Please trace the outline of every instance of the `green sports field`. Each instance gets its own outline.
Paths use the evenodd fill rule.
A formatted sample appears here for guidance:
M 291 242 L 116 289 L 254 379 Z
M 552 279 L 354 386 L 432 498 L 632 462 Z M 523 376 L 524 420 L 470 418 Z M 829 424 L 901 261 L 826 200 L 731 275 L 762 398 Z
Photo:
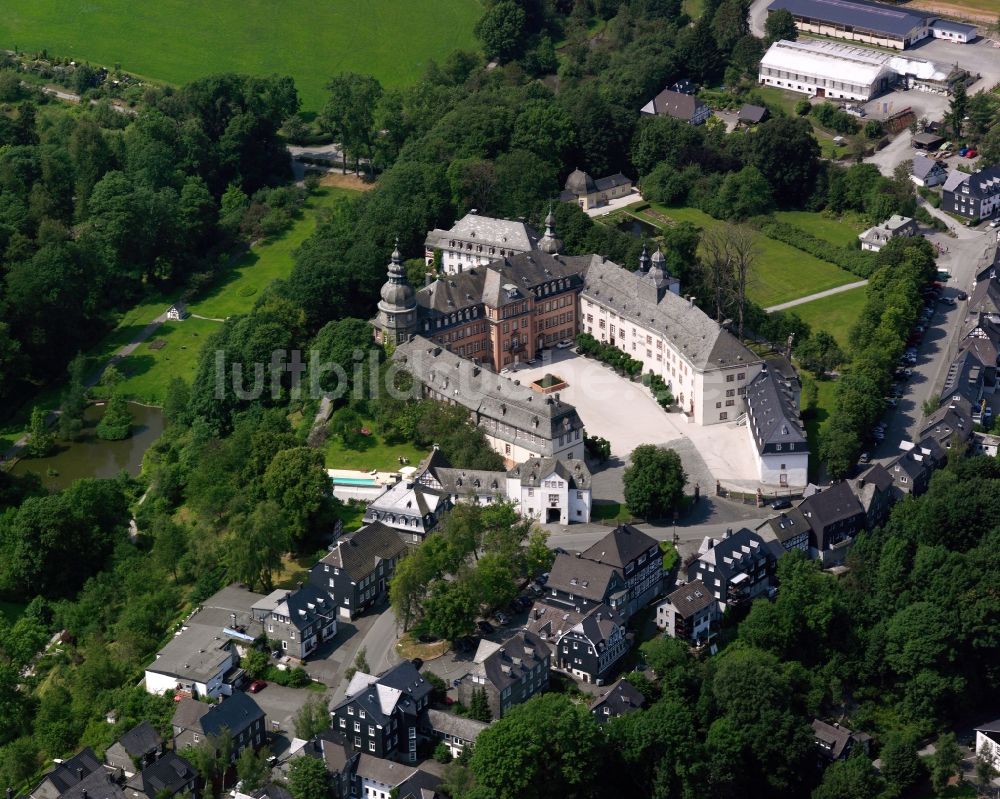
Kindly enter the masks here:
M 429 58 L 442 59 L 455 48 L 476 48 L 472 28 L 482 11 L 478 0 L 288 0 L 238 0 L 129 2 L 125 0 L 89 0 L 75 4 L 59 0 L 5 0 L 0 18 L 0 48 L 34 51 L 47 49 L 49 53 L 110 66 L 118 64 L 128 72 L 179 85 L 210 73 L 229 71 L 263 74 L 277 73 L 294 76 L 306 111 L 317 111 L 326 99 L 323 87 L 330 77 L 345 70 L 374 74 L 386 87 L 414 82 Z

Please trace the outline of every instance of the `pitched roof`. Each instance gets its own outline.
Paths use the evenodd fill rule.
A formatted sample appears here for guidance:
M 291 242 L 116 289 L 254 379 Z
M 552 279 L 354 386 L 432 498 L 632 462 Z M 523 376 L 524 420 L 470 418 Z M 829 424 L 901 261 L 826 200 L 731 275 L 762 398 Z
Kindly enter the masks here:
M 811 722 L 815 738 L 830 758 L 837 759 L 842 756 L 852 736 L 852 731 L 839 725 L 832 725 L 817 719 Z
M 697 560 L 692 563 L 688 570 L 689 577 L 699 569 L 699 562 L 713 565 L 716 572 L 728 580 L 737 575 L 744 572 L 751 559 L 757 555 L 770 553 L 764 541 L 758 534 L 744 527 L 720 539 L 706 538 L 699 550 L 700 554 Z
M 432 688 L 410 661 L 403 661 L 378 677 L 359 671 L 353 676 L 349 684 L 345 697 L 334 709 L 336 711 L 350 704 L 355 703 L 364 708 L 372 718 L 383 723 L 389 720 L 394 712 L 416 713 L 418 703 L 431 693 Z
M 369 779 L 394 788 L 400 785 L 417 771 L 416 767 L 377 757 L 363 752 L 359 758 L 355 773 L 360 777 Z
M 969 37 L 973 36 L 977 30 L 976 26 L 961 23 L 941 18 L 937 18 L 933 23 L 932 28 L 962 34 Z
M 619 524 L 613 530 L 582 553 L 580 557 L 621 569 L 652 548 L 658 546 L 658 542 L 647 534 L 628 524 Z
M 782 544 L 804 533 L 808 534 L 811 530 L 809 522 L 800 510 L 796 508 L 792 508 L 768 519 L 757 528 L 758 532 L 766 526 L 775 537 Z
M 645 105 L 642 109 L 643 113 L 665 116 L 669 116 L 682 121 L 690 121 L 695 117 L 699 110 L 706 106 L 694 95 L 679 92 L 668 89 L 664 89 Z
M 127 785 L 135 793 L 140 793 L 151 799 L 157 799 L 161 792 L 168 791 L 173 794 L 180 790 L 197 776 L 195 769 L 187 760 L 172 751 L 168 751 L 159 759 L 131 778 Z
M 943 191 L 955 191 L 961 186 L 969 180 L 971 174 L 955 170 L 950 172 L 948 177 L 942 187 Z M 915 142 L 920 136 L 928 136 L 928 138 L 939 141 L 943 141 L 942 137 L 932 134 L 917 134 L 914 138 Z
M 591 488 L 591 474 L 584 460 L 563 458 L 533 458 L 515 466 L 506 473 L 507 477 L 520 480 L 522 487 L 540 487 L 543 480 L 555 474 L 565 480 L 572 489 L 582 490 Z
M 236 736 L 256 721 L 265 718 L 264 712 L 249 695 L 241 691 L 237 691 L 217 705 L 207 705 L 194 699 L 183 698 L 178 706 L 172 723 L 176 726 L 202 731 L 207 735 L 218 735 L 225 729 Z M 201 705 L 207 708 L 203 713 L 198 709 L 190 709 L 192 705 Z M 189 723 L 178 723 L 189 719 L 193 720 Z
M 600 192 L 615 188 L 620 186 L 633 184 L 630 179 L 619 172 L 612 175 L 596 179 L 594 182 L 596 191 Z
M 590 611 L 577 611 L 571 608 L 562 608 L 549 605 L 541 601 L 536 601 L 530 610 L 525 624 L 524 629 L 535 634 L 554 652 L 556 645 L 563 635 L 572 630 Z M 611 610 L 608 606 L 601 604 L 596 609 L 603 608 Z
M 659 332 L 687 359 L 699 370 L 759 363 L 761 359 L 690 301 L 668 290 L 656 298 L 639 289 L 649 278 L 627 270 L 610 261 L 595 256 L 587 271 L 584 296 L 614 309 L 619 316 Z
M 516 221 L 485 216 L 474 213 L 468 213 L 456 222 L 449 230 L 436 229 L 427 235 L 426 245 L 432 247 L 443 247 L 452 239 L 501 248 L 525 252 L 533 250 L 540 238 L 536 230 L 522 220 Z
M 94 771 L 68 788 L 61 794 L 60 799 L 83 799 L 84 795 L 89 799 L 126 799 L 123 791 L 113 779 L 112 773 L 102 768 Z
M 605 691 L 597 695 L 590 705 L 590 710 L 594 713 L 611 717 L 620 716 L 645 707 L 645 697 L 629 682 L 622 677 Z M 604 708 L 608 709 L 608 713 L 604 714 Z
M 750 104 L 744 104 L 739 112 L 738 117 L 738 121 L 746 121 L 756 123 L 762 122 L 769 113 L 766 107 Z
M 805 499 L 799 504 L 798 508 L 809 521 L 814 530 L 819 534 L 822 529 L 838 522 L 850 519 L 859 514 L 863 514 L 864 510 L 857 498 L 852 491 L 849 484 L 845 482 L 839 482 L 813 494 Z
M 163 742 L 162 738 L 149 722 L 143 720 L 135 727 L 123 734 L 118 740 L 128 754 L 132 756 L 140 756 L 150 752 L 161 746 Z
M 433 709 L 428 709 L 427 717 L 432 729 L 436 732 L 442 734 L 449 734 L 467 741 L 475 741 L 481 731 L 487 728 L 489 724 L 465 717 Z
M 293 591 L 285 591 L 285 595 L 278 603 L 273 612 L 274 614 L 288 619 L 291 624 L 300 630 L 307 628 L 319 621 L 328 620 L 334 617 L 336 612 L 330 594 L 324 590 L 311 583 L 306 583 Z
M 537 665 L 541 665 L 550 653 L 549 649 L 536 634 L 523 630 L 518 632 L 510 639 L 499 645 L 472 668 L 474 672 L 481 675 L 499 690 L 519 682 L 531 674 Z
M 967 440 L 972 434 L 974 426 L 972 420 L 972 406 L 968 399 L 961 397 L 946 397 L 946 404 L 939 408 L 928 417 L 920 429 L 920 438 L 930 436 L 940 443 L 947 443 L 954 434 L 963 440 Z
M 1000 313 L 1000 279 L 993 278 L 979 281 L 969 298 L 967 309 L 967 313 L 972 314 L 981 313 L 996 314 Z
M 795 16 L 830 22 L 839 25 L 853 26 L 896 37 L 906 36 L 914 29 L 927 24 L 928 14 L 917 11 L 871 2 L 862 2 L 858 0 L 775 0 L 768 7 L 768 12 L 785 8 Z
M 746 396 L 750 430 L 759 453 L 768 447 L 797 445 L 806 450 L 806 435 L 801 423 L 794 382 L 769 369 L 761 371 L 747 387 Z
M 554 589 L 590 600 L 600 602 L 605 600 L 618 575 L 614 567 L 585 558 L 562 553 L 556 555 L 545 588 Z
M 716 599 L 712 593 L 701 580 L 694 580 L 681 586 L 667 596 L 667 601 L 681 617 L 687 619 L 716 603 Z
M 938 160 L 929 158 L 920 154 L 916 154 L 912 160 L 912 173 L 914 176 L 922 179 L 927 177 L 932 171 L 947 171 L 947 166 Z
M 393 529 L 380 522 L 374 522 L 366 525 L 353 534 L 338 541 L 336 547 L 321 560 L 322 563 L 339 569 L 353 580 L 359 581 L 375 570 L 379 562 L 393 560 L 405 552 L 407 547 Z
M 87 747 L 59 764 L 57 764 L 43 777 L 38 785 L 31 793 L 31 797 L 45 797 L 49 799 L 55 799 L 63 794 L 85 777 L 95 772 L 103 771 L 101 762 L 90 747 Z
M 439 468 L 434 470 L 434 474 L 441 486 L 441 490 L 453 495 L 482 496 L 493 497 L 504 493 L 506 488 L 506 473 L 498 471 L 448 468 Z

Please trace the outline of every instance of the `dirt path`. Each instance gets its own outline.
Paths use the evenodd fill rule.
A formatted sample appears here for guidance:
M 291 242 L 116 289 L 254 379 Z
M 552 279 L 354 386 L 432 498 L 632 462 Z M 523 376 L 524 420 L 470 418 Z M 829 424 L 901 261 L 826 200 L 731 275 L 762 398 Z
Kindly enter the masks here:
M 840 286 L 773 306 L 764 309 L 767 313 L 785 310 L 803 304 L 867 285 L 868 280 L 862 280 Z
M 374 188 L 377 183 L 371 182 L 366 182 L 356 175 L 351 173 L 343 174 L 332 172 L 323 176 L 320 181 L 321 186 L 341 188 L 364 192 L 368 192 Z

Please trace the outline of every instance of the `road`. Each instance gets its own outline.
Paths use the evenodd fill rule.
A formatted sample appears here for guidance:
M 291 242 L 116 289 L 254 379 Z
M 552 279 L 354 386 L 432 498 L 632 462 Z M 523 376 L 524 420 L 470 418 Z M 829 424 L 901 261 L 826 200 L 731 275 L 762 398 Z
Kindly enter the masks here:
M 868 280 L 861 280 L 823 291 L 793 300 L 788 302 L 765 308 L 766 312 L 782 311 L 809 302 L 827 297 L 854 289 L 862 287 L 868 284 Z
M 767 8 L 773 0 L 753 0 L 749 13 L 749 20 L 751 33 L 755 36 L 762 38 L 766 36 L 765 26 L 767 15 Z
M 332 664 L 336 668 L 324 674 L 322 680 L 333 688 L 329 695 L 333 703 L 340 701 L 345 695 L 348 682 L 343 678 L 344 670 L 353 663 L 356 653 L 363 647 L 366 651 L 366 657 L 371 673 L 380 674 L 399 662 L 400 658 L 396 655 L 395 648 L 398 632 L 396 619 L 391 608 L 387 607 L 374 618 L 359 620 L 370 622 L 362 635 L 351 639 L 335 649 L 336 658 Z M 306 666 L 306 670 L 312 674 L 318 664 L 314 661 Z
M 903 385 L 904 393 L 897 408 L 886 416 L 886 437 L 880 445 L 870 450 L 873 460 L 884 462 L 897 454 L 900 441 L 915 439 L 923 419 L 922 404 L 931 396 L 940 393 L 958 346 L 960 333 L 966 314 L 966 303 L 960 301 L 953 305 L 937 304 L 934 315 L 918 350 L 918 360 L 910 380 Z M 939 268 L 950 271 L 952 277 L 945 286 L 944 296 L 955 298 L 959 291 L 970 293 L 975 274 L 992 259 L 996 238 L 990 229 L 971 230 L 959 224 L 943 213 L 925 204 L 933 215 L 946 221 L 954 235 L 925 232 L 926 238 L 946 249 L 938 258 Z

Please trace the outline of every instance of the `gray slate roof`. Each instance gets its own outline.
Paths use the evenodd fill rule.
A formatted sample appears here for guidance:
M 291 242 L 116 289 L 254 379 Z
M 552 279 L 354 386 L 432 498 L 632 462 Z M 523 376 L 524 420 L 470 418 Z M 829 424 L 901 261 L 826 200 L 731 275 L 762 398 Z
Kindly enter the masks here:
M 698 369 L 708 371 L 713 369 L 758 363 L 762 360 L 691 302 L 669 291 L 665 292 L 659 302 L 651 301 L 645 293 L 639 291 L 640 283 L 645 277 L 629 271 L 608 260 L 595 256 L 588 269 L 583 295 L 612 308 L 621 317 L 661 332 L 672 345 Z
M 453 495 L 492 497 L 504 494 L 506 486 L 506 473 L 498 471 L 448 468 L 438 468 L 433 470 L 434 475 L 441 485 L 441 490 Z
M 57 799 L 73 786 L 80 782 L 79 771 L 85 777 L 95 772 L 103 772 L 102 764 L 90 747 L 86 747 L 60 764 L 56 764 L 54 768 L 46 774 L 29 796 L 41 799 Z
M 912 161 L 912 174 L 916 177 L 923 179 L 927 177 L 932 171 L 942 170 L 947 172 L 947 166 L 938 160 L 929 158 L 922 155 L 915 155 Z
M 804 532 L 808 534 L 811 530 L 811 526 L 801 511 L 796 508 L 792 508 L 768 519 L 757 528 L 759 532 L 765 526 L 773 533 L 776 539 L 784 545 L 787 541 L 800 535 Z
M 685 122 L 692 120 L 700 109 L 704 108 L 704 103 L 693 95 L 674 91 L 670 89 L 664 89 L 651 100 L 644 108 L 643 112 L 664 116 L 669 116 Z
M 241 691 L 237 691 L 217 705 L 208 705 L 193 699 L 184 698 L 178 704 L 172 722 L 175 727 L 194 730 L 201 730 L 206 735 L 219 735 L 225 728 L 235 737 L 256 721 L 265 717 L 264 712 L 249 695 Z
M 848 25 L 898 37 L 905 36 L 914 28 L 923 25 L 928 18 L 927 14 L 882 4 L 852 0 L 774 0 L 768 8 L 768 12 L 779 9 L 786 9 L 796 16 L 806 17 L 814 21 L 820 20 L 840 25 Z
M 738 120 L 747 122 L 758 123 L 764 120 L 768 114 L 768 110 L 766 107 L 749 104 L 745 104 L 741 109 L 738 116 Z
M 602 601 L 606 598 L 610 585 L 615 580 L 616 571 L 614 567 L 581 557 L 560 553 L 556 557 L 551 568 L 550 575 L 546 584 L 546 589 L 555 589 L 598 602 Z
M 637 558 L 652 547 L 657 546 L 657 541 L 647 534 L 628 524 L 620 524 L 605 536 L 582 553 L 580 557 L 620 569 Z
M 146 721 L 142 721 L 138 725 L 122 735 L 118 741 L 130 756 L 141 756 L 155 750 L 162 745 L 163 741 L 158 732 Z
M 429 709 L 426 715 L 433 730 L 440 734 L 449 734 L 467 741 L 475 741 L 481 731 L 487 728 L 489 724 L 465 717 L 433 709 Z
M 591 711 L 599 715 L 606 715 L 610 717 L 617 717 L 645 707 L 645 697 L 629 682 L 623 678 L 617 681 L 604 692 L 598 695 L 590 704 Z M 609 709 L 610 713 L 604 714 L 604 707 Z
M 686 619 L 716 603 L 716 599 L 712 593 L 701 580 L 694 580 L 676 589 L 668 595 L 667 599 L 678 614 Z
M 540 487 L 542 481 L 554 473 L 566 480 L 570 488 L 578 490 L 585 490 L 591 487 L 591 474 L 584 461 L 580 459 L 534 458 L 517 465 L 506 473 L 507 477 L 520 479 L 522 487 Z
M 521 630 L 510 639 L 498 646 L 480 662 L 476 664 L 475 671 L 481 674 L 499 691 L 524 679 L 550 654 L 550 650 L 538 636 L 528 631 Z
M 408 548 L 393 529 L 379 522 L 374 522 L 364 526 L 352 535 L 341 539 L 333 550 L 322 559 L 323 563 L 338 568 L 355 581 L 359 581 L 374 571 L 380 561 L 389 561 L 403 554 Z
M 130 779 L 127 785 L 134 792 L 143 794 L 150 799 L 156 799 L 164 790 L 175 794 L 196 777 L 196 772 L 193 766 L 185 759 L 172 751 L 168 751 L 158 760 Z
M 427 247 L 446 248 L 451 239 L 524 252 L 534 249 L 539 239 L 537 231 L 525 222 L 490 217 L 468 212 L 448 230 L 436 229 L 429 233 L 425 242 Z
M 789 380 L 769 370 L 759 374 L 747 388 L 746 401 L 750 418 L 748 421 L 758 452 L 780 445 L 786 447 L 791 444 L 802 450 L 806 449 L 806 435 L 802 426 L 794 389 Z
M 845 482 L 840 482 L 832 485 L 806 498 L 799 504 L 798 508 L 809 521 L 814 530 L 819 533 L 820 529 L 851 518 L 864 512 L 857 498 L 851 490 L 849 484 Z

